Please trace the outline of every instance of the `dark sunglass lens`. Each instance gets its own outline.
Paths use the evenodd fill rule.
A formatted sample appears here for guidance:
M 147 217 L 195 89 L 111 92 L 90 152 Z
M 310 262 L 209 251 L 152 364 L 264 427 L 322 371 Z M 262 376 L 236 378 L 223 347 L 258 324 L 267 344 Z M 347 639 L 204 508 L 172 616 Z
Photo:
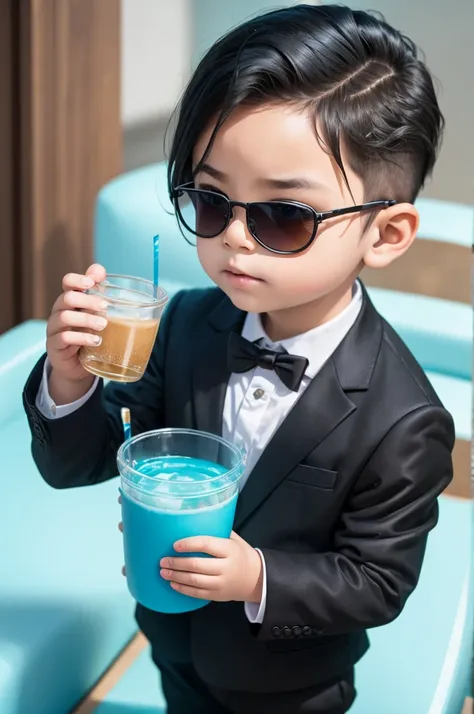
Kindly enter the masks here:
M 201 237 L 213 237 L 219 235 L 225 228 L 227 222 L 229 207 L 226 197 L 210 191 L 189 190 L 183 192 L 182 196 L 178 198 L 178 209 L 182 221 L 189 230 Z
M 315 226 L 315 218 L 313 212 L 308 208 L 288 203 L 275 203 L 253 204 L 249 210 L 249 218 L 254 225 L 254 232 L 261 242 L 270 249 L 286 252 L 296 251 L 306 246 L 312 237 Z

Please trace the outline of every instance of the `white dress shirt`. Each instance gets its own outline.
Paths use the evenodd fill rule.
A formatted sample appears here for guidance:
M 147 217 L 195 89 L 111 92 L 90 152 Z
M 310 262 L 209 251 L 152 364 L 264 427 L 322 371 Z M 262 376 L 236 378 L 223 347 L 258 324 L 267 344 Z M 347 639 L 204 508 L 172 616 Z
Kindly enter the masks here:
M 252 342 L 263 339 L 263 346 L 274 349 L 282 345 L 289 353 L 308 358 L 309 363 L 297 393 L 286 388 L 273 370 L 266 370 L 258 367 L 248 372 L 231 375 L 227 387 L 223 415 L 223 438 L 240 446 L 246 452 L 246 464 L 240 487 L 243 488 L 260 456 L 273 435 L 295 403 L 346 335 L 356 320 L 362 305 L 362 291 L 358 280 L 354 284 L 352 301 L 344 310 L 331 320 L 302 334 L 276 343 L 272 342 L 263 329 L 259 313 L 247 313 L 241 336 Z M 79 408 L 87 401 L 97 387 L 98 377 L 85 396 L 71 404 L 56 406 L 50 396 L 48 389 L 49 363 L 46 359 L 43 378 L 36 400 L 37 409 L 48 419 L 56 419 L 67 415 Z M 263 567 L 263 590 L 260 604 L 245 603 L 246 617 L 253 623 L 262 623 L 265 610 L 267 587 L 264 555 L 259 551 Z

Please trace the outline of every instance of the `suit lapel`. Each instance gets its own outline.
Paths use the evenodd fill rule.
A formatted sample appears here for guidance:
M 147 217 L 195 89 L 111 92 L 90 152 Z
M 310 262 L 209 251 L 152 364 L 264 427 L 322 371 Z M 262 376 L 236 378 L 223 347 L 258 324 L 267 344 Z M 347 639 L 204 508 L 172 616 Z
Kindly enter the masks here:
M 289 473 L 357 408 L 350 398 L 350 392 L 366 390 L 369 386 L 382 339 L 382 320 L 374 308 L 363 287 L 363 304 L 357 320 L 335 352 L 305 390 L 265 448 L 239 498 L 234 528 L 238 529 Z M 195 426 L 199 430 L 222 435 L 222 419 L 227 385 L 230 375 L 226 367 L 227 342 L 230 331 L 241 333 L 246 314 L 234 307 L 228 297 L 224 297 L 210 314 L 195 353 L 193 376 L 193 387 Z
M 249 516 L 270 494 L 289 473 L 356 408 L 341 388 L 336 373 L 333 361 L 330 359 L 301 396 L 275 433 L 255 466 L 251 475 L 240 496 L 237 508 L 235 527 L 239 528 Z
M 209 315 L 208 322 L 196 350 L 193 374 L 193 398 L 196 429 L 222 435 L 222 419 L 227 385 L 230 375 L 227 369 L 227 343 L 230 331 L 240 332 L 246 315 L 234 306 L 228 298 L 224 297 L 215 309 Z
M 363 287 L 363 306 L 355 323 L 335 352 L 305 390 L 265 448 L 239 498 L 234 528 L 239 529 L 244 522 L 300 462 L 312 451 L 345 419 L 357 408 L 350 398 L 350 392 L 366 390 L 369 386 L 382 338 L 382 323 Z

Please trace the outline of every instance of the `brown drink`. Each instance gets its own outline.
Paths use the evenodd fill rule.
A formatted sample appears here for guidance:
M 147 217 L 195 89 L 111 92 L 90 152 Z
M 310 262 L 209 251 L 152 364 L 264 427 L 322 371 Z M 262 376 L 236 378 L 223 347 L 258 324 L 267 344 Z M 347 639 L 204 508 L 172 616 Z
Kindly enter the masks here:
M 95 375 L 118 382 L 135 382 L 141 378 L 147 366 L 156 338 L 163 309 L 168 299 L 166 292 L 149 281 L 126 276 L 108 275 L 106 280 L 88 292 L 100 295 L 108 304 L 105 314 L 107 325 L 105 329 L 96 333 L 102 338 L 99 346 L 83 346 L 79 353 L 79 359 L 86 370 Z
M 159 320 L 133 320 L 109 318 L 107 326 L 100 334 L 102 341 L 98 347 L 83 347 L 80 354 L 80 360 L 83 366 L 90 372 L 98 376 L 120 382 L 134 382 L 142 377 L 150 357 L 159 327 Z

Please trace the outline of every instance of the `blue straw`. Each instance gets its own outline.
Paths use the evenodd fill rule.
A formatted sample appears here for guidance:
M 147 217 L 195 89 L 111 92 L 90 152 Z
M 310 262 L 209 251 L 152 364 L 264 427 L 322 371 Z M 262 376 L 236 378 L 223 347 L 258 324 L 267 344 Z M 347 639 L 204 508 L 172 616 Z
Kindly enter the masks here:
M 153 281 L 156 289 L 158 285 L 159 273 L 159 235 L 155 235 L 153 239 Z
M 121 408 L 121 416 L 123 427 L 124 436 L 124 440 L 127 441 L 131 436 L 131 414 L 129 408 Z

